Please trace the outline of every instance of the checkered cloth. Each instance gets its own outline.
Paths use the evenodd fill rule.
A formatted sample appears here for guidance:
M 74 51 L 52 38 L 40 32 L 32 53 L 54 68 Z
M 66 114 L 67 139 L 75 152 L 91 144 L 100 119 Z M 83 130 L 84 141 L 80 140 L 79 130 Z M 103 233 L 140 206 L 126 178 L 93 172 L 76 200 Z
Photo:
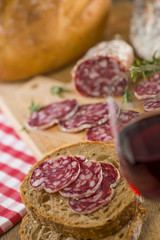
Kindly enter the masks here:
M 26 145 L 19 137 L 15 132 L 11 126 L 2 112 L 0 110 L 0 235 L 2 234 L 19 222 L 26 213 L 26 209 L 22 203 L 19 191 L 20 184 L 31 167 L 36 161 L 31 152 Z

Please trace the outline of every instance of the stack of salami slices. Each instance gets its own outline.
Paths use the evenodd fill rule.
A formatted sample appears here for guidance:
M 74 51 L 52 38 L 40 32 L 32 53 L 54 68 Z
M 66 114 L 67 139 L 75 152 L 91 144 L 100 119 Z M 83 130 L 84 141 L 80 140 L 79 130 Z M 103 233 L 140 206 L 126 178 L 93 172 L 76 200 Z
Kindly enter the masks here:
M 21 196 L 24 203 L 29 210 L 29 213 L 23 221 L 20 231 L 20 235 L 22 239 L 26 240 L 29 234 L 30 239 L 66 239 L 70 240 L 83 239 L 103 239 L 108 240 L 110 239 L 117 240 L 121 234 L 128 240 L 132 237 L 136 240 L 139 236 L 145 211 L 141 205 L 141 201 L 130 189 L 121 174 L 114 147 L 103 143 L 97 142 L 91 143 L 87 142 L 85 143 L 80 143 L 59 149 L 36 164 L 30 171 L 24 180 L 21 186 Z M 43 229 L 48 229 L 45 233 Z
M 145 113 L 146 112 L 156 111 L 160 110 L 160 73 L 153 73 L 150 77 L 146 77 L 146 79 L 140 82 L 135 89 L 135 96 L 138 100 L 142 100 Z

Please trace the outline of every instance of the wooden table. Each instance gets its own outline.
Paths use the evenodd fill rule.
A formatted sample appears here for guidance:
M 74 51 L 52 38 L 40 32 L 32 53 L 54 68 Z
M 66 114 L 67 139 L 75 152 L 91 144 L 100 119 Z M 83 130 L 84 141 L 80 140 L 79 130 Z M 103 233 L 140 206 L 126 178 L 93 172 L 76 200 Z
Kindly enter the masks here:
M 109 23 L 106 28 L 105 33 L 105 39 L 112 39 L 115 34 L 121 34 L 125 40 L 129 40 L 128 28 L 129 30 L 129 22 L 131 14 L 131 3 L 128 1 L 122 0 L 124 1 L 119 1 L 115 2 L 111 14 L 109 21 Z M 139 240 L 160 240 L 159 225 L 160 227 L 160 204 L 154 203 L 156 204 L 152 203 L 146 201 L 145 204 L 147 208 L 151 210 L 147 216 L 146 223 L 143 227 L 142 234 L 142 235 Z M 25 84 L 27 83 L 25 82 L 21 82 L 23 83 L 7 84 L 1 83 L 0 86 L 0 95 L 5 99 L 9 93 L 14 91 Z M 49 76 L 51 77 L 51 78 L 59 80 L 61 82 L 69 82 L 71 78 L 70 75 L 70 70 L 71 66 L 68 67 L 63 69 L 63 70 L 55 72 Z M 0 238 L 2 240 L 20 240 L 18 233 L 20 223 L 14 227 L 2 236 Z M 43 150 L 39 151 L 39 148 L 33 148 L 34 155 L 39 159 L 46 152 Z M 25 139 L 24 135 L 22 137 Z M 47 149 L 47 151 L 49 150 L 51 149 Z

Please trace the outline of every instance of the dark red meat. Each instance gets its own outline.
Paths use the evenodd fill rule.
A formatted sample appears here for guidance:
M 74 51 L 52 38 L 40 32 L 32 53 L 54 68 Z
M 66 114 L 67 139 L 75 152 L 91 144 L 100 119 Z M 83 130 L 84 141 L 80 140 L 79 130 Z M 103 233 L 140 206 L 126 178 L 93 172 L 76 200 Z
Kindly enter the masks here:
M 78 160 L 80 164 L 80 173 L 76 180 L 71 184 L 67 187 L 61 190 L 60 193 L 62 195 L 66 197 L 78 198 L 87 197 L 91 195 L 97 190 L 101 183 L 102 179 L 102 169 L 100 163 L 92 161 L 85 161 L 79 157 L 74 156 L 74 158 Z
M 37 166 L 34 170 L 30 179 L 30 183 L 32 187 L 37 188 L 43 189 L 43 188 L 48 192 L 56 192 L 63 188 L 67 187 L 69 185 L 74 181 L 75 181 L 78 176 L 80 172 L 80 167 L 79 163 L 74 157 L 70 156 L 62 156 L 57 159 L 50 158 L 45 161 Z
M 114 189 L 119 181 L 119 173 L 117 169 L 113 166 L 109 164 L 103 163 L 101 163 L 103 178 L 100 186 L 94 194 L 89 197 L 78 199 L 69 198 L 68 201 L 69 206 L 70 206 L 73 211 L 79 213 L 88 214 L 93 212 L 106 205 L 113 197 L 114 193 Z
M 75 86 L 79 93 L 85 96 L 90 97 L 100 97 L 107 96 L 111 94 L 116 95 L 122 95 L 126 86 L 128 82 L 128 78 L 122 78 L 121 80 L 117 77 L 126 71 L 130 66 L 133 61 L 133 51 L 132 47 L 122 40 L 115 40 L 108 42 L 103 42 L 98 44 L 94 47 L 90 49 L 84 57 L 84 58 L 80 60 L 74 68 L 72 73 L 73 79 Z M 113 85 L 115 86 L 112 89 L 111 86 Z
M 84 129 L 89 128 L 96 125 L 99 125 L 107 121 L 109 116 L 108 108 L 108 104 L 106 101 L 104 102 L 93 104 L 89 104 L 80 106 L 74 116 L 73 116 L 69 119 L 65 121 L 61 121 L 59 125 L 61 130 L 63 131 L 70 132 L 78 132 Z M 118 109 L 118 107 L 116 104 L 116 108 Z
M 109 121 L 108 121 L 103 124 L 102 125 L 93 127 L 88 130 L 87 135 L 87 140 L 92 141 L 99 141 L 107 143 L 109 143 L 113 141 L 113 136 L 111 128 Z M 128 110 L 130 111 L 124 111 L 120 113 L 117 124 L 119 125 L 119 129 L 121 129 L 123 127 L 132 120 L 140 115 L 140 113 L 139 112 Z
M 32 130 L 33 129 L 45 129 L 50 127 L 57 123 L 61 120 L 65 120 L 72 116 L 76 111 L 78 107 L 78 105 L 77 100 L 73 99 L 69 99 L 62 102 L 58 102 L 45 106 L 39 110 L 32 113 L 27 121 L 27 128 Z
M 144 99 L 148 98 L 153 97 L 157 94 L 160 93 L 160 73 L 155 73 L 151 75 L 151 78 L 147 78 L 139 83 L 135 89 L 135 95 L 137 99 Z
M 145 111 L 147 112 L 160 110 L 160 94 L 159 94 L 154 97 L 146 99 L 143 100 L 143 104 L 144 110 Z

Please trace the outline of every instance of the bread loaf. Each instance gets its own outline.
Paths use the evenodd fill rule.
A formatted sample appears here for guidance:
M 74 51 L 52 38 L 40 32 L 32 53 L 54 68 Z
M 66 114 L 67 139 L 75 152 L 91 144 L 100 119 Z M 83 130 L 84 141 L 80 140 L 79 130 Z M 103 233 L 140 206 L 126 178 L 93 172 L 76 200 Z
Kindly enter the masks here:
M 77 240 L 74 238 L 65 236 L 62 234 L 57 233 L 57 232 L 52 230 L 46 225 L 42 225 L 40 221 L 32 216 L 31 212 L 25 216 L 21 225 L 19 233 L 21 238 L 21 240 Z M 111 236 L 98 240 L 138 240 L 141 231 L 141 227 L 143 222 L 144 210 L 145 209 L 141 208 L 137 211 L 137 214 L 119 231 Z
M 94 212 L 86 215 L 73 212 L 67 203 L 67 199 L 58 193 L 48 193 L 44 190 L 36 189 L 30 185 L 30 178 L 34 169 L 37 166 L 47 158 L 51 156 L 55 158 L 56 157 L 64 155 L 83 155 L 89 160 L 109 163 L 115 166 L 120 172 L 120 168 L 114 146 L 98 142 L 88 142 L 84 143 L 80 143 L 65 147 L 52 153 L 36 164 L 30 171 L 24 180 L 21 186 L 21 195 L 23 203 L 35 214 L 42 224 L 49 226 L 54 232 L 54 230 L 65 235 L 80 239 L 100 239 L 109 236 L 123 228 L 131 219 L 135 215 L 137 210 L 141 204 L 138 197 L 131 191 L 122 175 L 120 177 L 120 181 L 115 189 L 115 194 L 109 204 Z
M 133 46 L 138 56 L 142 58 L 147 60 L 151 60 L 153 55 L 156 51 L 158 51 L 156 56 L 160 56 L 160 44 L 159 40 L 160 34 L 160 27 L 159 29 L 160 23 L 159 11 L 160 9 L 160 1 L 158 0 L 134 0 L 133 3 L 133 8 L 131 24 L 130 29 L 130 39 Z
M 37 74 L 44 73 L 59 68 L 85 53 L 86 50 L 100 40 L 106 21 L 106 17 L 110 6 L 111 0 L 82 0 L 78 1 L 66 0 L 16 0 L 1 0 L 0 4 L 0 81 L 12 81 L 19 80 L 33 76 Z

